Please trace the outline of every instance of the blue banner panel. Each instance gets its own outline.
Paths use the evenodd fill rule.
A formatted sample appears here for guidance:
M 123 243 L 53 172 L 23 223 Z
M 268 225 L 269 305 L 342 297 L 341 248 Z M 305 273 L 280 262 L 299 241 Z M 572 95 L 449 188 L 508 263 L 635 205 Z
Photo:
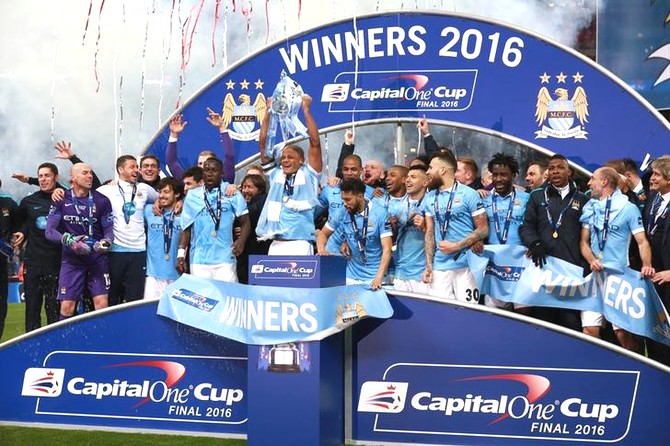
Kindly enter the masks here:
M 346 259 L 341 256 L 271 256 L 251 255 L 249 259 L 249 282 L 253 285 L 299 288 L 319 288 L 340 286 L 345 284 L 344 272 L 346 268 Z
M 320 340 L 339 331 L 366 317 L 386 318 L 391 316 L 392 310 L 384 292 L 380 290 L 374 291 L 363 285 L 345 286 L 325 288 L 282 288 L 254 285 L 245 285 L 195 277 L 185 274 L 165 289 L 158 306 L 158 314 L 188 325 L 246 344 L 274 344 Z
M 486 245 L 482 257 L 468 252 L 469 267 L 478 280 L 482 293 L 504 301 L 528 305 L 593 311 L 603 314 L 609 322 L 627 331 L 670 345 L 670 324 L 668 314 L 651 280 L 642 278 L 639 272 L 630 268 L 616 269 L 606 263 L 603 271 L 591 273 L 583 278 L 583 268 L 548 255 L 544 268 L 538 268 L 525 256 L 526 248 L 522 246 L 506 245 Z
M 248 402 L 249 423 L 248 446 L 341 445 L 344 439 L 344 332 L 339 332 L 320 341 L 261 346 L 249 346 L 248 384 L 250 390 Z M 257 285 L 274 286 L 277 293 L 281 293 L 286 287 L 299 288 L 315 288 L 345 285 L 346 260 L 342 257 L 328 256 L 251 256 L 249 264 L 251 289 L 256 289 Z M 336 301 L 339 308 L 355 307 L 354 295 L 338 294 Z M 384 294 L 383 299 L 390 312 L 390 305 Z
M 532 320 L 498 311 L 407 297 L 400 294 L 389 297 L 395 310 L 393 318 L 383 321 L 365 321 L 353 327 L 354 354 L 352 378 L 353 440 L 376 442 L 436 444 L 511 445 L 610 443 L 615 444 L 664 444 L 670 416 L 666 409 L 666 395 L 658 390 L 670 387 L 670 369 L 662 366 L 654 367 L 646 359 L 579 334 L 536 324 Z
M 654 158 L 664 153 L 670 145 L 670 134 L 667 122 L 631 88 L 607 70 L 574 51 L 535 35 L 494 22 L 454 15 L 419 13 L 386 13 L 335 23 L 287 38 L 250 56 L 215 78 L 180 109 L 189 125 L 179 138 L 177 152 L 166 153 L 169 130 L 167 121 L 147 147 L 147 152 L 155 154 L 172 171 L 171 163 L 185 167 L 195 163 L 199 151 L 209 147 L 223 155 L 222 144 L 234 144 L 237 162 L 258 154 L 257 134 L 264 111 L 263 100 L 274 91 L 283 70 L 314 99 L 310 110 L 321 129 L 363 121 L 427 119 L 481 130 L 522 142 L 535 149 L 562 154 L 583 167 L 592 168 L 612 159 L 627 157 L 642 161 L 648 151 Z M 208 107 L 227 115 L 228 129 L 223 138 L 204 118 Z M 301 112 L 297 118 L 305 123 Z M 235 124 L 242 119 L 244 127 Z
M 80 417 L 113 418 L 132 420 L 162 420 L 193 422 L 220 422 L 224 424 L 242 424 L 246 422 L 246 408 L 240 403 L 245 397 L 245 383 L 241 371 L 245 369 L 244 358 L 138 355 L 114 352 L 95 352 L 55 351 L 46 357 L 42 366 L 27 369 L 23 377 L 22 396 L 36 396 L 35 414 Z M 227 379 L 217 379 L 217 385 L 211 382 L 216 375 L 227 375 L 227 370 L 239 370 Z
M 247 417 L 247 357 L 246 346 L 156 316 L 156 301 L 121 306 L 91 313 L 87 316 L 50 326 L 3 345 L 0 351 L 0 359 L 4 365 L 0 373 L 4 385 L 0 391 L 0 420 L 10 422 L 97 426 L 107 428 L 129 428 L 141 430 L 182 431 L 223 434 L 238 436 L 246 435 Z

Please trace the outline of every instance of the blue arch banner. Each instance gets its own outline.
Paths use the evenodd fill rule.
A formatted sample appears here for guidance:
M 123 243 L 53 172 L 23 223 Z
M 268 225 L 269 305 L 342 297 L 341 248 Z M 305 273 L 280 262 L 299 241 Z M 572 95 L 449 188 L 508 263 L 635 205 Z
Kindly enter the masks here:
M 176 160 L 170 161 L 185 167 L 194 164 L 198 153 L 204 149 L 212 149 L 223 156 L 221 144 L 233 143 L 237 163 L 255 155 L 264 99 L 271 97 L 283 70 L 313 98 L 312 111 L 321 129 L 357 122 L 384 119 L 427 119 L 452 124 L 469 126 L 522 142 L 537 150 L 563 154 L 580 166 L 591 169 L 609 159 L 627 157 L 642 161 L 646 154 L 657 157 L 670 145 L 669 125 L 645 100 L 610 72 L 571 49 L 520 29 L 485 20 L 455 15 L 398 12 L 374 15 L 332 24 L 296 35 L 253 54 L 224 72 L 205 86 L 179 110 L 189 123 L 179 139 Z M 166 122 L 145 150 L 157 155 L 165 165 L 169 128 Z M 222 114 L 227 122 L 227 131 L 220 139 L 219 131 L 206 121 L 208 107 Z

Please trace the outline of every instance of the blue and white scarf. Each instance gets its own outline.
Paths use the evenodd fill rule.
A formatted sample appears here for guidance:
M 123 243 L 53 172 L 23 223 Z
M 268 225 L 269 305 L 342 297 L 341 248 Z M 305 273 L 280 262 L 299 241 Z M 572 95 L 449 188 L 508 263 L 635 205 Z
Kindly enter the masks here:
M 584 205 L 580 219 L 581 224 L 587 224 L 592 228 L 594 227 L 602 231 L 604 223 L 604 212 L 606 201 L 593 198 Z M 629 201 L 627 196 L 623 194 L 618 189 L 613 192 L 610 210 L 610 222 L 614 221 L 621 210 L 625 207 L 627 202 Z
M 279 166 L 279 170 L 272 178 L 267 198 L 260 215 L 256 230 L 259 241 L 272 239 L 277 236 L 285 233 L 288 228 L 282 228 L 280 224 L 280 218 L 281 212 L 284 207 L 293 211 L 299 212 L 313 209 L 318 203 L 318 179 L 306 176 L 305 169 L 310 168 L 304 163 L 295 174 L 295 179 L 293 185 L 293 194 L 289 196 L 286 202 L 283 202 L 283 198 L 286 179 L 286 176 Z

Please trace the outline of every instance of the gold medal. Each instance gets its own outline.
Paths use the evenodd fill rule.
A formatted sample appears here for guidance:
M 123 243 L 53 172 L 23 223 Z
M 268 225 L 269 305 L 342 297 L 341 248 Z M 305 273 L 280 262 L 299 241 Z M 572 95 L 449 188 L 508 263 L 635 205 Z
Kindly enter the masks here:
M 557 239 L 559 235 L 557 231 L 554 231 L 552 235 L 553 238 L 556 239 Z
M 167 262 L 168 260 L 169 262 L 170 258 L 169 254 L 165 254 L 165 255 L 164 257 Z
M 603 256 L 603 254 L 601 251 L 598 255 L 598 259 L 601 260 L 602 260 Z
M 287 202 L 289 198 L 288 196 L 283 196 L 282 198 L 283 202 Z
M 130 229 L 130 225 L 128 224 L 126 224 L 125 227 L 126 229 Z
M 211 237 L 214 238 L 218 237 L 217 236 L 217 231 L 215 230 L 211 233 Z

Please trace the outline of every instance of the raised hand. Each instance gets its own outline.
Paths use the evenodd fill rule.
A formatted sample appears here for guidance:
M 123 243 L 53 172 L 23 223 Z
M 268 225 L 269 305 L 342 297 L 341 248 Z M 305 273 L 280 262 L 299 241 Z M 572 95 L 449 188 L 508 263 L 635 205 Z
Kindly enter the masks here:
M 425 116 L 417 123 L 417 127 L 420 131 L 422 137 L 429 135 L 429 126 Z
M 57 159 L 64 159 L 66 160 L 71 158 L 75 155 L 71 147 L 71 142 L 59 141 L 53 148 L 59 152 L 54 156 Z
M 169 125 L 171 136 L 176 137 L 183 131 L 188 122 L 183 120 L 183 114 L 176 114 L 171 118 Z
M 16 172 L 11 175 L 11 177 L 24 183 L 28 183 L 29 179 L 29 176 L 25 174 L 20 172 Z
M 354 143 L 354 134 L 353 129 L 347 129 L 344 136 L 344 143 L 347 145 L 353 145 Z
M 216 112 L 209 108 L 207 108 L 208 115 L 207 120 L 210 124 L 220 129 L 222 128 L 220 127 L 225 127 L 224 125 L 224 121 L 222 115 Z

